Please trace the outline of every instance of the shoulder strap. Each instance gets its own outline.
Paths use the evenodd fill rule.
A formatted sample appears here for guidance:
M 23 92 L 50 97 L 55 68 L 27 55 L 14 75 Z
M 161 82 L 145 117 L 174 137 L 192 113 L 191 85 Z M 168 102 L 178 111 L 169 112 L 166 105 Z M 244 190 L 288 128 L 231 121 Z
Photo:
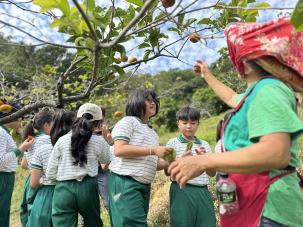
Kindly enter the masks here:
M 230 120 L 233 115 L 240 110 L 240 109 L 243 105 L 248 96 L 252 93 L 257 84 L 264 79 L 269 78 L 271 78 L 267 76 L 262 78 L 245 94 L 245 95 L 240 101 L 235 108 L 231 111 L 226 119 L 222 122 L 222 126 L 220 131 L 221 145 L 221 152 L 225 152 L 226 151 L 224 145 L 223 141 L 224 135 L 224 131 L 226 127 L 226 126 Z

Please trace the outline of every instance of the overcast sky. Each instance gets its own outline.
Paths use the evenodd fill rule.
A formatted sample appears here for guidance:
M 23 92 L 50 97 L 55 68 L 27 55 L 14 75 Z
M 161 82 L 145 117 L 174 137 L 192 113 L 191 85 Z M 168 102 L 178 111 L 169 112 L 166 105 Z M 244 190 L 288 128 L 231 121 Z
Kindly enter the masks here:
M 145 72 L 154 73 L 171 68 L 177 68 L 184 69 L 191 68 L 196 59 L 203 59 L 209 64 L 215 61 L 219 56 L 217 52 L 219 49 L 226 46 L 226 40 L 224 38 L 220 38 L 213 40 L 208 40 L 207 47 L 201 43 L 193 44 L 189 42 L 186 44 L 180 58 L 186 63 L 183 63 L 174 59 L 161 57 L 142 65 L 139 72 Z M 24 12 L 16 7 L 6 4 L 0 3 L 0 19 L 8 22 L 14 25 L 19 26 L 38 37 L 51 42 L 63 43 L 66 38 L 62 34 L 58 33 L 54 30 L 49 29 L 48 27 L 50 20 L 44 17 L 42 20 L 37 15 L 33 14 L 26 17 Z M 38 43 L 24 34 L 17 31 L 17 30 L 9 28 L 5 26 L 1 26 L 0 22 L 0 32 L 8 36 L 12 36 L 14 40 L 21 40 L 27 43 Z M 283 8 L 288 7 L 294 7 L 298 0 L 257 0 L 257 2 L 268 2 L 273 7 L 279 7 Z M 261 10 L 258 19 L 259 22 L 267 21 L 278 17 L 281 12 L 280 10 L 272 11 L 274 10 Z M 22 21 L 8 17 L 4 14 L 14 15 L 13 16 L 25 19 L 35 25 L 38 29 L 34 29 L 33 27 Z M 214 4 L 218 0 L 201 0 L 205 6 Z M 133 49 L 130 54 L 134 54 L 142 59 L 143 53 Z M 111 1 L 96 0 L 97 3 L 102 6 L 106 6 L 106 3 Z M 177 51 L 181 44 L 175 45 L 170 51 Z M 123 7 L 123 1 L 118 1 L 116 5 Z M 182 0 L 182 5 L 192 1 L 190 0 Z M 208 12 L 204 12 L 198 11 L 199 14 L 207 15 Z M 32 9 L 38 11 L 38 7 L 33 6 Z M 129 50 L 133 46 L 131 45 L 125 47 Z M 171 40 L 176 37 L 170 37 Z M 132 44 L 136 43 L 135 39 Z

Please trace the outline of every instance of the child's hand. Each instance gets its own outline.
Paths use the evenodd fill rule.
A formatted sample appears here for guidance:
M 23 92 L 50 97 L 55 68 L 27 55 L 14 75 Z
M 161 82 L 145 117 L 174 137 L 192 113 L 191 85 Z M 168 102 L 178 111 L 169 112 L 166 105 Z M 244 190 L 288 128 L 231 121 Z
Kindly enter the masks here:
M 112 144 L 114 142 L 112 138 L 112 134 L 111 133 L 106 125 L 103 125 L 102 130 L 102 134 L 105 140 L 108 141 L 109 144 Z
M 33 138 L 29 138 L 27 139 L 19 146 L 19 150 L 23 152 L 31 148 L 35 142 L 35 139 Z
M 199 155 L 204 155 L 206 152 L 206 150 L 203 146 L 199 146 L 199 147 L 195 149 L 196 154 Z
M 156 147 L 152 148 L 153 154 L 159 156 L 157 157 L 161 158 L 168 154 L 172 152 L 173 150 L 172 148 L 161 146 Z

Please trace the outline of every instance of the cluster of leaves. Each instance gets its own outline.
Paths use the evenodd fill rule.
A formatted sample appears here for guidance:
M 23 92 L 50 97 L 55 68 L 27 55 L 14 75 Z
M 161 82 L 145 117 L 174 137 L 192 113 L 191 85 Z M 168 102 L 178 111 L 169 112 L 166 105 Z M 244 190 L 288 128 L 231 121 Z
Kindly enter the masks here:
M 80 3 L 76 0 L 69 1 L 65 0 L 33 0 L 31 4 L 40 6 L 40 13 L 47 13 L 53 16 L 53 21 L 50 25 L 51 29 L 56 27 L 58 32 L 63 33 L 68 37 L 66 41 L 72 43 L 71 46 L 61 45 L 62 48 L 76 48 L 77 52 L 69 60 L 70 66 L 64 65 L 63 72 L 56 64 L 66 58 L 66 51 L 61 52 L 58 58 L 53 59 L 53 56 L 42 51 L 39 58 L 43 61 L 43 65 L 37 73 L 30 75 L 28 79 L 42 82 L 42 88 L 35 88 L 38 98 L 46 89 L 47 98 L 53 101 L 52 106 L 65 106 L 71 104 L 75 108 L 81 100 L 105 95 L 109 89 L 117 89 L 117 87 L 125 87 L 134 73 L 127 73 L 126 69 L 137 70 L 141 63 L 150 61 L 158 57 L 180 58 L 180 54 L 186 44 L 188 36 L 194 32 L 201 35 L 203 45 L 207 44 L 206 39 L 222 31 L 228 23 L 236 21 L 255 21 L 258 15 L 258 10 L 247 10 L 242 7 L 268 7 L 266 3 L 256 3 L 256 0 L 243 0 L 219 1 L 211 6 L 206 6 L 203 1 L 196 1 L 189 3 L 177 2 L 173 8 L 167 10 L 162 6 L 161 1 L 126 0 L 123 7 L 113 1 L 106 7 L 102 7 L 96 4 L 94 0 L 85 0 Z M 193 91 L 189 81 L 180 76 L 175 78 L 182 85 L 172 93 L 177 97 L 186 100 Z M 125 62 L 133 50 L 141 50 L 143 57 L 132 62 Z M 203 9 L 209 11 L 209 15 L 203 14 L 192 14 Z M 171 104 L 171 99 L 164 99 L 167 104 L 167 109 Z M 45 86 L 44 83 L 52 82 L 52 86 Z M 40 52 L 33 47 L 31 51 L 35 53 Z M 33 71 L 37 69 L 36 65 L 28 70 Z M 21 61 L 28 66 L 32 66 L 26 61 Z M 126 45 L 130 51 L 126 49 Z M 51 78 L 47 78 L 48 74 Z
M 292 24 L 293 24 L 298 32 L 303 31 L 303 0 L 299 0 L 296 6 L 291 19 Z

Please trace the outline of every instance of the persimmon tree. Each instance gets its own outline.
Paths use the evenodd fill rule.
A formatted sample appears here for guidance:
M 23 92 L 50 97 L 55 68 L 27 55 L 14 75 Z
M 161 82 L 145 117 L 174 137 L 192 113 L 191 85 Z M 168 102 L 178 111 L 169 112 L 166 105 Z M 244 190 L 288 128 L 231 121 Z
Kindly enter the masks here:
M 268 3 L 262 2 L 256 3 L 256 0 L 232 0 L 227 3 L 220 0 L 211 5 L 207 5 L 203 0 L 186 1 L 154 0 L 111 0 L 105 1 L 107 6 L 101 6 L 94 0 L 86 0 L 82 1 L 74 0 L 33 0 L 23 4 L 35 5 L 40 7 L 40 12 L 34 12 L 28 8 L 24 8 L 24 13 L 38 13 L 42 16 L 51 17 L 52 21 L 49 25 L 53 32 L 63 33 L 67 38 L 65 43 L 54 43 L 46 40 L 5 20 L 0 19 L 0 24 L 14 29 L 32 38 L 33 42 L 32 46 L 50 45 L 75 50 L 74 58 L 70 62 L 63 73 L 58 74 L 55 67 L 47 65 L 34 78 L 36 85 L 32 86 L 30 92 L 36 89 L 35 93 L 40 95 L 32 95 L 24 99 L 25 107 L 8 117 L 0 119 L 0 124 L 15 119 L 44 106 L 63 107 L 80 100 L 87 99 L 97 90 L 101 96 L 109 88 L 116 88 L 128 82 L 129 78 L 133 76 L 141 65 L 160 57 L 174 58 L 183 61 L 180 56 L 187 42 L 193 42 L 193 45 L 208 45 L 208 40 L 223 37 L 222 32 L 228 23 L 239 21 L 255 21 L 258 16 L 258 10 L 271 9 Z M 142 59 L 132 55 L 135 49 L 144 53 Z M 13 4 L 22 8 L 18 3 L 4 0 L 0 3 Z M 37 82 L 44 83 L 48 80 L 48 85 L 42 89 Z

